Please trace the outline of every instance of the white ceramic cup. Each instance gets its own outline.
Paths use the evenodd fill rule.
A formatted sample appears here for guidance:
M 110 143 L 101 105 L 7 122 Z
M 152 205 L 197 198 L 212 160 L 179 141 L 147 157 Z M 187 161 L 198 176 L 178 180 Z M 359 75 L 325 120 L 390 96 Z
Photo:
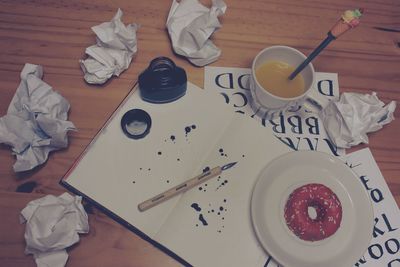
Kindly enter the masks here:
M 285 46 L 273 46 L 263 49 L 254 59 L 252 65 L 252 73 L 250 81 L 250 90 L 252 95 L 252 99 L 251 103 L 253 108 L 259 113 L 263 113 L 263 117 L 269 119 L 290 109 L 296 109 L 305 102 L 306 97 L 313 85 L 315 78 L 315 73 L 313 65 L 310 63 L 297 75 L 302 75 L 304 80 L 305 89 L 304 93 L 296 97 L 286 98 L 274 95 L 260 85 L 255 74 L 257 69 L 264 63 L 271 61 L 281 61 L 287 63 L 295 68 L 303 62 L 307 57 L 299 51 L 293 48 Z

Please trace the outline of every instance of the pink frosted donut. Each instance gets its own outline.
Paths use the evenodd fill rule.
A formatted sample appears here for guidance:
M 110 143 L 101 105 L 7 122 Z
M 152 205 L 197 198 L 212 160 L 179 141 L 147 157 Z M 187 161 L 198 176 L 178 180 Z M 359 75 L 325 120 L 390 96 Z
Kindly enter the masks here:
M 312 184 L 307 184 L 296 189 L 291 193 L 286 203 L 284 211 L 284 215 L 287 225 L 292 232 L 301 239 L 307 241 L 318 241 L 326 238 L 332 235 L 336 232 L 340 225 L 342 217 L 342 209 L 340 201 L 333 191 L 324 185 L 314 183 Z M 308 211 L 309 207 L 313 207 L 316 212 L 316 218 L 311 218 Z

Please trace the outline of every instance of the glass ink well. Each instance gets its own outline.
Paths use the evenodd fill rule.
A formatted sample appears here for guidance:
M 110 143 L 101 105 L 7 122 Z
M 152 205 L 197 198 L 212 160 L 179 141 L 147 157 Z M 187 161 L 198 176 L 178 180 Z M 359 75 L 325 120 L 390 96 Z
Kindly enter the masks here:
M 175 63 L 170 59 L 166 57 L 159 57 L 152 60 L 146 70 L 139 75 L 139 87 L 141 98 L 145 101 L 153 103 L 167 103 L 172 102 L 180 98 L 186 93 L 187 85 L 187 78 L 185 70 L 175 65 Z
M 170 59 L 166 57 L 159 57 L 152 60 L 146 70 L 139 75 L 139 87 L 141 98 L 145 101 L 158 104 L 159 103 L 168 103 L 176 100 L 185 95 L 187 87 L 187 78 L 185 70 L 175 65 L 175 63 Z M 141 109 L 131 109 L 124 114 L 121 120 L 121 126 L 122 130 L 127 137 L 133 139 L 140 139 L 145 137 L 150 131 L 152 123 L 150 115 L 145 111 Z

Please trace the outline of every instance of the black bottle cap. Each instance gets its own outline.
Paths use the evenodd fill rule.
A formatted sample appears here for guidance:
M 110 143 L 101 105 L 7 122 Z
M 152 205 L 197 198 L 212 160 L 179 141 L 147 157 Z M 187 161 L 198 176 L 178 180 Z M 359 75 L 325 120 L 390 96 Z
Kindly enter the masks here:
M 126 112 L 123 116 L 121 120 L 121 127 L 125 135 L 130 138 L 135 139 L 140 139 L 146 136 L 150 131 L 151 126 L 152 122 L 150 115 L 146 111 L 139 109 L 133 109 Z
M 152 60 L 146 70 L 139 75 L 139 88 L 142 99 L 148 102 L 155 103 L 166 103 L 174 101 L 180 98 L 186 93 L 187 85 L 187 78 L 185 70 L 175 65 L 175 63 L 170 59 L 166 57 L 159 57 Z

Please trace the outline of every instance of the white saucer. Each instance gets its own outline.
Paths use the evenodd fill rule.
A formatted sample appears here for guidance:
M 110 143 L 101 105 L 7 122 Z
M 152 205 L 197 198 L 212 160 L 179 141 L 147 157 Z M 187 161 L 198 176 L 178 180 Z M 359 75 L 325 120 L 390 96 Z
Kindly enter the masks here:
M 261 172 L 254 188 L 251 203 L 251 214 L 255 232 L 264 249 L 276 260 L 285 267 L 299 267 L 322 266 L 326 267 L 353 266 L 362 256 L 368 247 L 372 237 L 373 227 L 373 209 L 368 195 L 357 175 L 352 172 L 350 168 L 337 158 L 324 153 L 312 151 L 299 151 L 286 154 L 269 163 Z M 342 205 L 342 220 L 339 228 L 334 235 L 324 240 L 313 242 L 303 241 L 292 233 L 287 226 L 284 217 L 284 208 L 287 198 L 293 190 L 308 183 L 320 183 L 330 188 L 338 197 Z

